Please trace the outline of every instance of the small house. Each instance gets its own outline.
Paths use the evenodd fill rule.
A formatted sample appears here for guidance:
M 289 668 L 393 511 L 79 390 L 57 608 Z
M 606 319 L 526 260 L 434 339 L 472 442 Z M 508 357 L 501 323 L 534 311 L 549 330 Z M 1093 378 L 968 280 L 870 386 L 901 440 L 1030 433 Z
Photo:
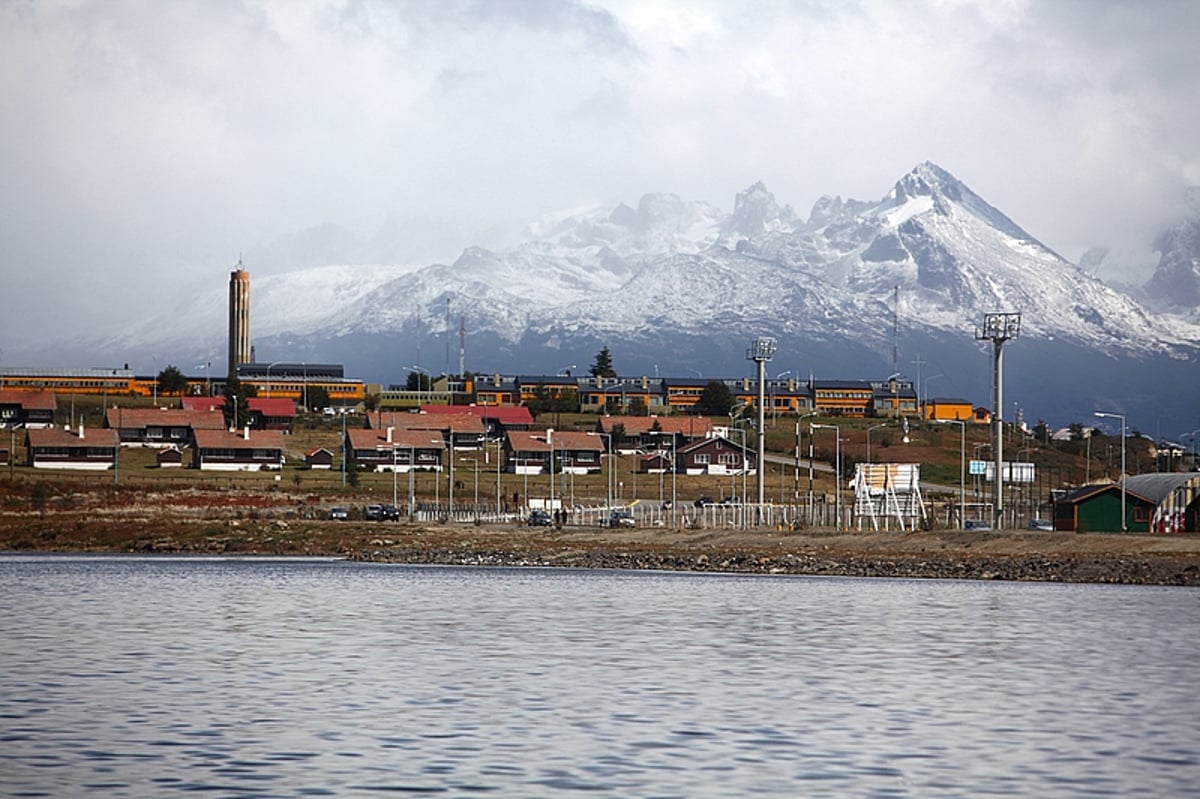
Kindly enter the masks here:
M 747 474 L 752 475 L 757 473 L 757 456 L 753 451 L 722 436 L 717 436 L 681 446 L 675 456 L 676 472 L 685 474 L 698 475 L 704 474 L 713 475 Z
M 293 400 L 286 398 L 262 398 L 252 397 L 246 402 L 250 416 L 250 425 L 252 429 L 291 432 L 296 415 L 296 408 Z
M 183 453 L 177 446 L 171 445 L 159 450 L 156 454 L 156 463 L 159 468 L 181 468 L 183 461 Z
M 440 432 L 435 430 L 411 430 L 389 427 L 382 430 L 372 429 L 351 429 L 347 431 L 345 461 L 350 468 L 383 472 L 390 471 L 404 473 L 416 470 L 441 471 L 445 446 L 445 442 Z
M 195 430 L 196 443 L 192 453 L 192 468 L 204 470 L 247 471 L 282 469 L 285 461 L 283 432 L 276 430 L 252 430 L 248 426 L 241 431 L 233 432 L 222 430 Z
M 0 429 L 31 428 L 51 427 L 54 423 L 54 415 L 57 408 L 56 395 L 51 391 L 40 390 L 36 391 L 7 389 L 0 389 Z
M 515 431 L 507 434 L 505 440 L 505 461 L 504 470 L 509 473 L 530 475 L 551 473 L 586 474 L 600 471 L 602 467 L 602 457 L 605 449 L 603 439 L 599 434 L 576 431 Z
M 441 434 L 446 445 L 458 450 L 482 449 L 486 438 L 486 429 L 482 418 L 466 411 L 465 406 L 447 406 L 462 411 L 455 412 L 420 413 L 404 412 L 379 412 L 373 415 L 368 414 L 368 422 L 375 430 L 385 430 L 390 427 L 398 430 L 435 431 Z
M 305 463 L 309 469 L 318 470 L 331 470 L 333 463 L 333 454 L 328 448 L 320 447 L 310 451 L 305 454 Z
M 82 424 L 76 430 L 51 427 L 29 429 L 26 433 L 25 443 L 29 466 L 40 468 L 83 470 L 106 470 L 114 467 L 118 443 L 116 431 L 101 429 L 86 430 Z
M 133 408 L 113 407 L 105 409 L 105 427 L 117 431 L 121 446 L 170 447 L 180 447 L 190 445 L 194 440 L 193 432 L 198 429 L 221 430 L 225 428 L 224 418 L 220 410 L 187 410 L 180 408 Z

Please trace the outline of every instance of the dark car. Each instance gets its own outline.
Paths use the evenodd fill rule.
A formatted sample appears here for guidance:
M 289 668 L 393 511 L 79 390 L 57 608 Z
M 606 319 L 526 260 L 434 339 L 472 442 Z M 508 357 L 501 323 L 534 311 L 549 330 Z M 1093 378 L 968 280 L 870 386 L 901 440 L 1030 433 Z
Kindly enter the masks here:
M 531 526 L 553 526 L 553 521 L 551 515 L 548 511 L 541 509 L 535 509 L 531 511 L 527 522 Z
M 382 505 L 378 519 L 382 521 L 384 520 L 395 521 L 399 520 L 401 515 L 400 511 L 396 506 L 390 505 Z
M 992 528 L 988 523 L 982 520 L 969 519 L 964 521 L 962 529 L 968 531 L 990 531 Z
M 383 506 L 376 504 L 372 504 L 365 507 L 364 516 L 366 520 L 382 520 Z
M 349 514 L 346 508 L 339 506 L 335 506 L 330 509 L 329 514 L 329 519 L 334 520 L 348 520 Z
M 632 511 L 625 509 L 617 509 L 612 511 L 606 519 L 602 519 L 602 525 L 613 527 L 636 527 L 636 521 Z
M 692 503 L 696 507 L 704 507 L 713 504 L 713 499 L 708 496 L 700 496 Z

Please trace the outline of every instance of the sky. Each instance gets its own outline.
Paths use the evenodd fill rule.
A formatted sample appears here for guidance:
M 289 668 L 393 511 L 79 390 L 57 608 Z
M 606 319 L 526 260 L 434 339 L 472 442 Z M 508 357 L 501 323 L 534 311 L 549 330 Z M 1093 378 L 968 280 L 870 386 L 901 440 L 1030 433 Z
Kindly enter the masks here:
M 1179 212 L 1183 187 L 1200 184 L 1200 3 L 1189 1 L 1019 0 L 900 2 L 727 0 L 467 1 L 275 0 L 0 0 L 0 365 L 17 365 L 31 334 L 109 331 L 160 303 L 173 305 L 200 281 L 225 281 L 240 257 L 253 275 L 321 262 L 418 263 L 452 260 L 468 244 L 502 245 L 536 218 L 573 208 L 636 203 L 644 193 L 669 192 L 731 211 L 736 193 L 758 181 L 804 217 L 822 194 L 877 200 L 914 165 L 927 160 L 940 164 L 1048 246 L 1073 261 L 1092 245 L 1105 245 L 1135 266 L 1107 276 L 1128 279 L 1154 264 L 1152 237 Z

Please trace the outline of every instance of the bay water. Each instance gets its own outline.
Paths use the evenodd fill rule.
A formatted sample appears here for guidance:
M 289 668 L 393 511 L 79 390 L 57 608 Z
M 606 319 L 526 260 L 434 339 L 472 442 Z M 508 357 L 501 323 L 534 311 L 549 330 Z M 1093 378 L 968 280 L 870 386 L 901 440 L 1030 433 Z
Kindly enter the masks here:
M 16 797 L 324 796 L 869 797 L 1200 797 L 1200 590 L 1184 588 L 537 569 L 414 567 L 318 559 L 0 555 L 0 795 Z

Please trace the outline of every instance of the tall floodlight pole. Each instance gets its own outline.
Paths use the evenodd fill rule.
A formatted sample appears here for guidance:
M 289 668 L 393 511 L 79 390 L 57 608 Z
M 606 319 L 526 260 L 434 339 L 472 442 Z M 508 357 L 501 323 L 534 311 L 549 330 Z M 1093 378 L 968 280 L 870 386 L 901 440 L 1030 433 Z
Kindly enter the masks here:
M 1002 348 L 1005 341 L 1018 338 L 1020 333 L 1021 313 L 987 313 L 985 317 L 983 328 L 975 331 L 975 340 L 991 340 L 993 343 L 994 363 L 993 383 L 994 395 L 992 430 L 994 463 L 994 518 L 993 527 L 998 530 L 1003 528 L 1003 431 L 1002 414 L 1003 410 L 1002 397 Z
M 771 360 L 777 349 L 777 338 L 760 335 L 747 350 L 747 358 L 755 362 L 757 366 L 757 471 L 757 512 L 760 520 L 765 497 L 765 363 Z
M 1120 482 L 1121 496 L 1121 532 L 1128 532 L 1126 513 L 1126 418 L 1124 414 L 1097 411 L 1093 414 L 1097 417 L 1110 418 L 1118 418 L 1121 422 L 1121 478 Z

